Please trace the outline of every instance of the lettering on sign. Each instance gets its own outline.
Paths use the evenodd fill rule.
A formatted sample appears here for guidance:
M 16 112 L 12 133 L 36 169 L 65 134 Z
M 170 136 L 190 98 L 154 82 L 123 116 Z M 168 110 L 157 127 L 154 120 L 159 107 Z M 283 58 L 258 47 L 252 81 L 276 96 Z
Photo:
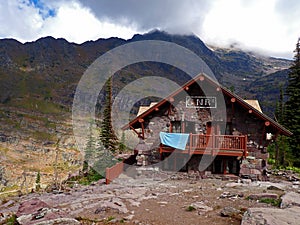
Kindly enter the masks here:
M 196 96 L 186 96 L 186 107 L 189 108 L 217 108 L 217 104 L 216 97 L 197 96 Z

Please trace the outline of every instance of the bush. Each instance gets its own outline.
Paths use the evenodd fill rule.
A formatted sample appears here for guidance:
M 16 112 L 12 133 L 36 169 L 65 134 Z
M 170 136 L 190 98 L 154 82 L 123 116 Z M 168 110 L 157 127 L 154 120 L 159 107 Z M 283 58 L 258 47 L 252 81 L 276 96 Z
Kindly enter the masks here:
M 186 209 L 186 211 L 195 211 L 197 209 L 193 206 L 189 205 Z
M 280 207 L 281 201 L 281 199 L 263 198 L 265 199 L 261 199 L 258 201 L 262 203 L 271 204 L 272 206 L 279 207 Z
M 3 224 L 8 225 L 19 225 L 19 223 L 18 223 L 16 215 L 15 214 L 13 215 L 4 221 L 5 222 L 0 224 L 2 224 L 5 225 Z

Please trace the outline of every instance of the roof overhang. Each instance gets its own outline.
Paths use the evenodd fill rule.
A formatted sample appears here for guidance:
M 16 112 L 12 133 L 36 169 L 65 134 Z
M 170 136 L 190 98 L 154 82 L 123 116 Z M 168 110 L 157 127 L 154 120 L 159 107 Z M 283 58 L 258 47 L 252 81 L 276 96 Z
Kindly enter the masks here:
M 144 120 L 145 117 L 156 111 L 162 106 L 167 103 L 174 97 L 178 94 L 183 91 L 188 87 L 199 80 L 203 81 L 204 79 L 217 88 L 221 88 L 220 89 L 223 93 L 224 94 L 228 96 L 228 97 L 235 98 L 236 102 L 248 110 L 251 110 L 253 114 L 254 115 L 261 119 L 265 121 L 265 123 L 270 125 L 274 127 L 279 132 L 277 133 L 285 135 L 290 137 L 293 133 L 263 113 L 255 107 L 252 105 L 248 103 L 243 99 L 234 93 L 233 93 L 208 76 L 202 73 L 201 73 L 186 83 L 181 87 L 159 102 L 151 107 L 149 109 L 142 113 L 127 124 L 121 128 L 124 130 L 131 128 L 135 126 L 135 124 L 139 123 Z

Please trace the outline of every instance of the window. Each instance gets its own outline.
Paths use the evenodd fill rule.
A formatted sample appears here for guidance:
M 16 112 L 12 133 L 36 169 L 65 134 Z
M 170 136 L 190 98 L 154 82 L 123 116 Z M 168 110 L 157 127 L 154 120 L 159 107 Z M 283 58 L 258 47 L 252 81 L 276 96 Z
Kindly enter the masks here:
M 181 133 L 181 121 L 173 121 L 171 122 L 172 128 L 172 133 Z

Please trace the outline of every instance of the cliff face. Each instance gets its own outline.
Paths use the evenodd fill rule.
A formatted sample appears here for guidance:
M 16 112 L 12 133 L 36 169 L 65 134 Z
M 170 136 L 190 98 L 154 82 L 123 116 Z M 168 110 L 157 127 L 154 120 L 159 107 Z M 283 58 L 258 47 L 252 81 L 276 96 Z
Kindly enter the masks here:
M 142 35 L 136 35 L 131 39 L 126 41 L 118 38 L 101 39 L 80 44 L 70 43 L 63 39 L 55 39 L 51 37 L 46 37 L 33 42 L 23 44 L 15 40 L 9 39 L 0 40 L 0 159 L 1 163 L 0 172 L 0 187 L 4 190 L 14 185 L 30 187 L 34 184 L 37 172 L 41 172 L 41 182 L 49 183 L 54 179 L 53 174 L 58 174 L 61 179 L 79 168 L 82 158 L 81 154 L 76 148 L 72 130 L 71 117 L 72 102 L 77 84 L 84 72 L 92 62 L 104 53 L 113 48 L 130 42 L 142 40 L 161 40 L 174 42 L 187 48 L 199 55 L 212 69 L 220 83 L 228 87 L 234 87 L 235 91 L 243 97 L 257 98 L 262 102 L 263 111 L 271 112 L 275 105 L 275 101 L 279 93 L 279 85 L 286 86 L 287 69 L 291 61 L 259 56 L 255 54 L 235 49 L 226 49 L 207 47 L 199 38 L 192 36 L 169 35 L 163 32 L 155 31 Z M 114 96 L 127 84 L 139 77 L 161 74 L 167 78 L 171 77 L 176 79 L 179 84 L 187 80 L 183 72 L 169 66 L 147 62 L 129 66 L 118 72 L 114 83 L 113 92 Z M 127 105 L 132 105 L 132 99 L 128 96 L 124 96 L 120 109 Z M 103 95 L 99 95 L 99 106 L 103 101 Z

